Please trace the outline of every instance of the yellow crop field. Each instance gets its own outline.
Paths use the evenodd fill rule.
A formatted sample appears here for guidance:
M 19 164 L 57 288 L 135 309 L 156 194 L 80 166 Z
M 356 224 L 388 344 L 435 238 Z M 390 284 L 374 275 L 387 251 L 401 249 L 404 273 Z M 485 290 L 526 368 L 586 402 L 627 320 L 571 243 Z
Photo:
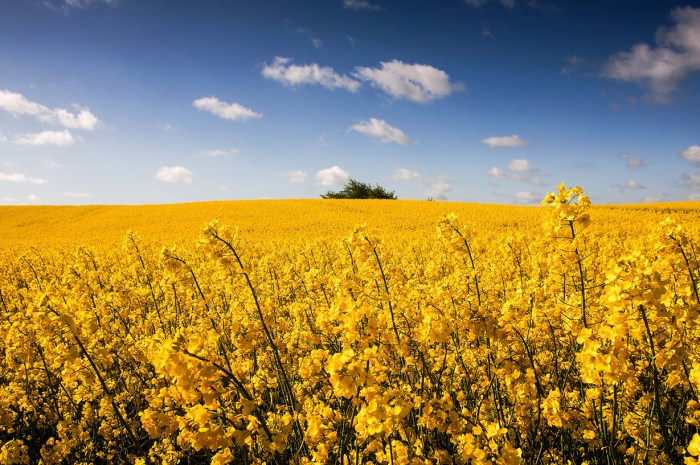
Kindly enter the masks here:
M 559 186 L 536 207 L 400 201 L 309 200 L 218 202 L 162 206 L 1 207 L 0 216 L 0 464 L 120 463 L 139 464 L 360 464 L 700 464 L 700 203 L 593 206 L 582 189 Z

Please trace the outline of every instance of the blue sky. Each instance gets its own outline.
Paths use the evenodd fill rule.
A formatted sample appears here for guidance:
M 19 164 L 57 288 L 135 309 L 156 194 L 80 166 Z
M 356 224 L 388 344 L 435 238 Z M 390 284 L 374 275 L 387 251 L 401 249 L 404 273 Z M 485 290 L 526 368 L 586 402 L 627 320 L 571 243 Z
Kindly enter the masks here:
M 691 3 L 622 1 L 490 0 L 201 0 L 0 0 L 0 205 L 41 204 L 133 204 L 268 198 L 315 198 L 329 190 L 338 190 L 350 177 L 394 190 L 399 198 L 525 204 L 537 203 L 560 182 L 585 187 L 596 204 L 700 199 L 700 5 Z

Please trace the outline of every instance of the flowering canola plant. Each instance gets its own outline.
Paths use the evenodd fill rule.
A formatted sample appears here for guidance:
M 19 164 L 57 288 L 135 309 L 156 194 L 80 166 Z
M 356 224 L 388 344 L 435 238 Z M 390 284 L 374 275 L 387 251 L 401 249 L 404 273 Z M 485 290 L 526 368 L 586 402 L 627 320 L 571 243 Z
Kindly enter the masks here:
M 438 215 L 426 223 L 424 207 L 401 209 L 401 202 L 293 203 L 293 209 L 307 208 L 311 226 L 278 210 L 280 229 L 268 226 L 276 221 L 260 213 L 263 234 L 250 216 L 242 229 L 214 220 L 204 225 L 196 242 L 128 231 L 120 245 L 53 243 L 48 235 L 31 248 L 18 239 L 0 253 L 0 463 L 261 464 L 265 463 L 508 464 L 700 464 L 700 228 L 698 204 L 594 208 L 583 189 L 561 185 L 545 197 L 540 208 L 505 207 L 492 209 L 456 204 L 458 212 Z M 348 226 L 344 235 L 315 220 L 354 208 L 378 220 Z

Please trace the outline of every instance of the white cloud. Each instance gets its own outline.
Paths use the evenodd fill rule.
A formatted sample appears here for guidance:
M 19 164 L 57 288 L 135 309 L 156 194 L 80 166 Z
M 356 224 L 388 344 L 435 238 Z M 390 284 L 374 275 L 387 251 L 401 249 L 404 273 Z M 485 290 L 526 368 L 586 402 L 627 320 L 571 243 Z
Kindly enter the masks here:
M 628 168 L 637 168 L 645 166 L 646 164 L 642 159 L 630 153 L 624 153 L 620 155 L 620 158 L 624 160 L 625 164 Z
M 530 163 L 527 159 L 512 159 L 508 165 L 508 169 L 515 172 L 532 172 L 536 170 Z
M 462 0 L 469 6 L 478 8 L 490 2 L 490 0 Z M 499 3 L 503 6 L 509 9 L 513 9 L 516 3 L 515 0 L 498 0 L 497 3 Z
M 692 174 L 683 173 L 682 177 L 687 187 L 692 190 L 696 191 L 700 191 L 700 170 Z
M 17 136 L 13 142 L 17 145 L 30 145 L 34 146 L 47 145 L 51 145 L 64 146 L 73 144 L 76 141 L 68 130 L 61 131 L 45 131 L 38 133 L 33 133 L 21 134 Z
M 200 110 L 209 112 L 223 119 L 233 121 L 242 121 L 260 118 L 263 116 L 257 113 L 252 110 L 237 103 L 228 103 L 220 100 L 213 96 L 208 97 L 204 97 L 193 101 L 193 106 Z
M 103 3 L 103 4 L 114 5 L 118 3 L 118 0 L 45 0 L 44 4 L 56 11 L 60 11 L 67 14 L 72 9 L 84 9 L 93 5 Z
M 36 195 L 32 194 L 28 194 L 27 198 L 30 203 L 39 203 L 41 200 L 41 198 Z
M 420 180 L 421 178 L 420 173 L 416 172 L 403 168 L 399 168 L 394 172 L 393 179 L 409 181 L 414 180 Z
M 525 146 L 531 143 L 522 139 L 518 135 L 488 137 L 483 139 L 480 141 L 492 148 L 499 148 L 504 147 L 511 148 Z
M 201 156 L 213 158 L 228 157 L 238 155 L 239 151 L 237 150 L 239 149 L 232 148 L 228 149 L 219 149 L 209 150 L 203 151 L 199 153 Z
M 180 166 L 174 166 L 172 167 L 163 167 L 159 169 L 155 175 L 156 179 L 161 181 L 174 183 L 178 183 L 182 182 L 187 183 L 193 183 L 193 175 L 191 171 L 184 167 Z
M 687 161 L 694 164 L 700 164 L 700 146 L 695 145 L 689 147 L 680 153 L 681 157 Z
M 538 173 L 543 174 L 533 166 L 530 163 L 527 159 L 512 159 L 508 165 L 507 171 L 497 167 L 491 167 L 488 171 L 489 176 L 498 179 L 513 181 L 518 181 L 536 185 L 545 185 L 546 183 L 540 178 L 534 175 Z
M 565 58 L 565 67 L 561 70 L 561 74 L 568 77 L 577 72 L 586 63 L 584 59 L 576 55 L 572 55 Z
M 7 137 L 1 133 L 0 134 L 0 142 L 5 142 L 7 141 Z
M 442 200 L 446 200 L 446 194 L 452 191 L 450 180 L 448 176 L 444 174 L 439 174 L 430 180 L 426 180 L 426 187 L 422 193 L 427 197 L 433 199 Z
M 398 60 L 393 60 L 389 62 L 381 62 L 379 68 L 357 67 L 355 77 L 369 82 L 394 98 L 403 98 L 420 103 L 424 103 L 449 96 L 452 92 L 464 89 L 463 83 L 451 83 L 448 74 L 441 70 L 428 65 L 420 64 L 406 64 Z
M 66 192 L 62 195 L 65 197 L 74 198 L 90 198 L 91 196 L 91 194 L 85 193 L 80 193 Z
M 648 90 L 647 99 L 657 103 L 667 103 L 671 101 L 672 94 L 678 90 L 678 84 L 693 72 L 700 70 L 700 8 L 685 7 L 673 9 L 670 16 L 675 25 L 668 27 L 661 27 L 656 32 L 656 47 L 643 43 L 637 44 L 629 51 L 620 52 L 610 58 L 604 67 L 602 76 L 625 82 L 633 82 Z
M 514 199 L 519 203 L 524 204 L 532 204 L 539 203 L 544 196 L 539 193 L 531 191 L 521 191 L 513 194 Z
M 7 182 L 24 183 L 26 182 L 36 184 L 45 184 L 49 181 L 42 178 L 38 178 L 30 177 L 22 173 L 6 173 L 0 172 L 0 182 Z
M 319 85 L 329 90 L 340 89 L 344 89 L 354 93 L 359 90 L 361 83 L 347 76 L 338 74 L 330 67 L 322 67 L 315 63 L 307 65 L 297 65 L 291 64 L 291 58 L 279 57 L 274 58 L 272 65 L 266 65 L 263 67 L 262 74 L 265 78 L 273 80 L 292 87 L 303 85 Z
M 350 179 L 350 175 L 344 170 L 337 166 L 332 166 L 332 167 L 318 171 L 315 175 L 315 177 L 317 184 L 328 186 L 331 185 L 343 185 Z
M 175 130 L 174 126 L 172 124 L 168 123 L 160 123 L 156 125 L 159 129 L 160 129 L 167 132 L 174 132 Z
M 87 109 L 76 104 L 72 104 L 76 112 L 74 113 L 62 108 L 51 109 L 43 105 L 29 100 L 22 94 L 5 90 L 0 90 L 0 108 L 11 114 L 16 116 L 23 115 L 35 116 L 39 121 L 47 123 L 61 125 L 66 128 L 75 129 L 93 130 L 98 126 L 100 122 L 98 118 Z
M 362 121 L 350 127 L 349 129 L 356 132 L 373 137 L 379 138 L 383 142 L 393 142 L 404 145 L 410 145 L 411 141 L 401 130 L 388 124 L 386 121 L 373 118 L 368 121 Z
M 660 202 L 661 199 L 657 197 L 649 196 L 645 196 L 642 201 L 646 203 L 659 202 Z
M 300 170 L 291 170 L 282 174 L 288 179 L 289 182 L 296 183 L 300 183 L 304 182 L 307 177 L 307 172 Z M 317 177 L 318 180 L 318 174 Z
M 624 187 L 627 189 L 643 189 L 646 187 L 642 185 L 637 181 L 635 180 L 629 180 L 625 183 Z
M 343 4 L 344 8 L 353 10 L 357 11 L 362 10 L 379 10 L 381 7 L 377 5 L 373 4 L 366 0 L 343 0 Z
M 16 202 L 17 200 L 16 198 L 8 196 L 2 196 L 4 197 L 0 197 L 0 203 L 5 204 L 11 204 Z

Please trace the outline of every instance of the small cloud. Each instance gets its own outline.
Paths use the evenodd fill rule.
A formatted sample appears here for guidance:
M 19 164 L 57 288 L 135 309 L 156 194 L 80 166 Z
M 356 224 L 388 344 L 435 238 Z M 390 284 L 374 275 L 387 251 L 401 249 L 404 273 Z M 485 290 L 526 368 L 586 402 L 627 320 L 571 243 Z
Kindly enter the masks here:
M 674 26 L 659 28 L 656 33 L 656 47 L 643 43 L 637 44 L 629 51 L 620 52 L 609 58 L 603 69 L 602 77 L 608 78 L 623 82 L 632 82 L 647 90 L 646 100 L 655 103 L 671 103 L 673 94 L 678 90 L 678 85 L 692 73 L 700 70 L 700 43 L 697 39 L 700 35 L 700 8 L 681 7 L 673 9 L 670 15 Z
M 77 129 L 92 130 L 96 128 L 100 123 L 99 119 L 86 108 L 73 104 L 74 112 L 61 108 L 52 109 L 38 103 L 30 101 L 22 94 L 5 90 L 0 90 L 0 109 L 1 109 L 15 116 L 26 115 L 32 116 L 45 123 L 60 125 L 69 129 Z
M 231 148 L 229 149 L 218 149 L 203 151 L 198 154 L 201 156 L 213 158 L 230 157 L 238 155 L 239 153 L 238 149 Z
M 22 173 L 6 173 L 0 172 L 0 182 L 5 182 L 24 183 L 26 182 L 36 184 L 47 184 L 48 180 L 41 178 L 36 178 L 28 176 Z
M 474 8 L 478 8 L 486 4 L 491 2 L 491 0 L 463 0 L 465 4 Z M 495 0 L 495 3 L 498 3 L 505 7 L 509 9 L 513 9 L 516 4 L 515 0 Z
M 310 39 L 315 49 L 317 49 L 317 50 L 321 48 L 323 44 L 322 40 L 318 38 L 312 37 Z
M 380 10 L 381 7 L 370 2 L 366 0 L 343 0 L 343 6 L 344 8 L 356 11 L 365 10 Z
M 646 203 L 660 202 L 661 200 L 660 198 L 651 196 L 646 196 L 641 200 Z
M 420 180 L 421 178 L 420 173 L 416 172 L 403 168 L 398 168 L 394 173 L 392 177 L 397 180 L 411 181 L 412 180 Z
M 635 180 L 629 180 L 625 183 L 624 188 L 627 189 L 632 189 L 634 190 L 639 189 L 643 189 L 646 187 L 642 185 L 637 181 Z
M 369 82 L 374 86 L 396 99 L 405 99 L 419 103 L 427 103 L 434 100 L 444 98 L 456 91 L 465 89 L 463 84 L 451 82 L 448 74 L 441 70 L 426 64 L 407 64 L 396 59 L 389 62 L 381 62 L 379 68 L 357 67 L 355 77 Z
M 689 147 L 681 152 L 680 156 L 687 161 L 694 164 L 700 164 L 700 146 L 695 145 Z
M 175 130 L 174 126 L 173 126 L 169 123 L 164 123 L 160 124 L 155 125 L 160 129 L 167 132 L 174 132 Z
M 159 169 L 155 175 L 156 179 L 164 182 L 177 183 L 193 183 L 193 176 L 192 172 L 184 167 L 180 166 L 174 166 L 172 167 L 163 167 Z
M 536 204 L 540 202 L 544 196 L 539 193 L 531 191 L 523 191 L 512 194 L 516 202 L 522 204 Z
M 493 38 L 494 36 L 490 29 L 485 25 L 484 24 L 481 30 L 481 35 L 484 37 L 489 38 Z
M 26 145 L 35 146 L 49 145 L 64 146 L 73 144 L 76 141 L 68 130 L 64 130 L 62 131 L 45 131 L 38 133 L 30 133 L 18 135 L 15 139 L 14 144 L 22 146 Z
M 291 170 L 282 174 L 288 179 L 289 182 L 294 183 L 302 183 L 306 180 L 307 176 L 307 172 L 300 170 Z M 318 180 L 318 173 L 317 178 Z
M 64 14 L 69 14 L 71 10 L 78 9 L 85 9 L 95 4 L 99 4 L 116 5 L 119 0 L 44 0 L 44 4 L 51 9 L 57 12 L 60 12 Z
M 386 121 L 373 118 L 368 121 L 363 121 L 352 126 L 349 129 L 353 131 L 373 137 L 379 138 L 383 142 L 393 142 L 404 145 L 410 145 L 411 141 L 401 130 L 388 124 Z
M 452 191 L 450 178 L 444 174 L 439 174 L 432 178 L 425 180 L 426 187 L 422 192 L 425 196 L 431 199 L 442 200 L 446 200 L 446 194 Z
M 58 163 L 52 160 L 45 160 L 42 162 L 42 166 L 47 169 L 55 169 L 60 168 L 63 166 Z
M 487 145 L 492 148 L 512 148 L 524 146 L 530 144 L 530 142 L 522 139 L 517 135 L 510 135 L 508 136 L 504 136 L 488 137 L 481 140 L 481 142 Z
M 33 194 L 29 194 L 27 197 L 28 201 L 35 204 L 41 202 L 41 198 L 36 195 Z
M 344 170 L 337 166 L 332 166 L 332 167 L 318 171 L 315 175 L 316 183 L 322 185 L 326 186 L 335 185 L 343 185 L 350 179 L 350 175 Z
M 527 159 L 513 159 L 509 162 L 507 170 L 502 169 L 494 166 L 489 169 L 488 173 L 492 178 L 513 181 L 517 181 L 535 185 L 545 185 L 546 183 L 540 178 L 534 175 L 539 174 L 545 174 L 531 165 Z
M 5 142 L 7 141 L 7 137 L 4 134 L 0 133 L 0 144 L 1 142 Z
M 586 61 L 582 58 L 576 55 L 572 55 L 565 57 L 565 67 L 561 70 L 561 74 L 568 77 L 574 74 L 579 71 L 579 69 L 585 65 Z
M 252 110 L 237 103 L 228 103 L 220 100 L 213 96 L 208 97 L 204 97 L 193 101 L 193 106 L 200 110 L 209 112 L 223 119 L 233 121 L 242 121 L 260 118 L 263 116 L 257 113 Z
M 0 197 L 0 204 L 13 204 L 17 202 L 17 199 L 13 197 L 7 196 L 4 196 Z
M 263 77 L 276 81 L 288 86 L 295 87 L 302 85 L 319 85 L 329 90 L 342 89 L 355 93 L 359 90 L 361 83 L 347 76 L 338 74 L 331 67 L 322 67 L 315 63 L 307 65 L 297 65 L 291 64 L 292 59 L 278 56 L 274 58 L 272 65 L 266 64 L 263 68 L 262 73 Z
M 684 173 L 682 176 L 684 182 L 689 189 L 695 191 L 700 191 L 700 171 L 698 171 L 693 174 Z
M 631 153 L 624 153 L 620 155 L 620 158 L 624 160 L 625 164 L 628 168 L 638 168 L 646 166 L 646 162 L 640 158 Z
M 91 194 L 85 193 L 80 193 L 66 192 L 62 195 L 65 197 L 74 198 L 90 198 L 91 196 Z

